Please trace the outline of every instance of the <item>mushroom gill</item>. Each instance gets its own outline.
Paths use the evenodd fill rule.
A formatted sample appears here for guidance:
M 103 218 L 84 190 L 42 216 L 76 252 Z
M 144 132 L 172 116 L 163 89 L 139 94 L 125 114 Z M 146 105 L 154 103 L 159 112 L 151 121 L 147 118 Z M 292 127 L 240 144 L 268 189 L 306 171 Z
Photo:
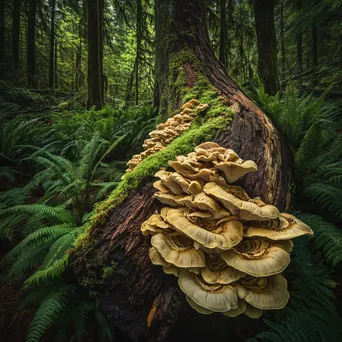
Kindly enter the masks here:
M 254 172 L 258 169 L 253 161 L 243 161 L 233 150 L 224 148 L 213 142 L 206 142 L 196 147 L 194 151 L 185 156 L 177 156 L 175 160 L 168 162 L 170 169 L 162 169 L 156 173 L 157 181 L 152 184 L 156 190 L 153 197 L 163 204 L 159 214 L 154 212 L 142 225 L 141 230 L 144 235 L 152 235 L 149 254 L 152 264 L 162 266 L 164 273 L 178 276 L 179 287 L 186 295 L 186 299 L 190 306 L 198 312 L 207 315 L 218 311 L 228 317 L 235 317 L 243 313 L 250 318 L 259 318 L 265 310 L 282 309 L 289 299 L 286 280 L 280 274 L 288 266 L 293 245 L 291 239 L 303 235 L 312 235 L 312 229 L 292 215 L 279 212 L 277 208 L 258 197 L 251 198 L 241 186 L 230 184 L 249 172 Z M 171 119 L 175 121 L 182 119 L 186 123 L 196 103 L 186 103 L 180 114 Z M 167 125 L 162 125 L 158 130 L 164 129 Z M 138 155 L 134 160 L 140 160 Z M 154 133 L 159 136 L 163 134 Z

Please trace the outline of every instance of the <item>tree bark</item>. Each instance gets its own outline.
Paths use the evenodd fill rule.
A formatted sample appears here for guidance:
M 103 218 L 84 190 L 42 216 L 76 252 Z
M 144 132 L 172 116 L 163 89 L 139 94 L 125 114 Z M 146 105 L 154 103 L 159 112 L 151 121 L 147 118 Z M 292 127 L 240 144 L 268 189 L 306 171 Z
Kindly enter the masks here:
M 13 4 L 12 25 L 12 55 L 13 65 L 16 70 L 18 70 L 19 66 L 19 55 L 20 33 L 20 12 L 21 0 L 14 0 Z
M 315 17 L 312 21 L 312 60 L 313 66 L 317 66 L 318 64 L 318 60 L 317 43 L 317 28 L 316 21 Z
M 102 71 L 103 64 L 102 60 L 103 56 L 101 49 L 103 46 L 101 41 L 103 37 L 102 28 L 101 2 L 102 0 L 87 0 L 88 29 L 88 96 L 87 107 L 95 106 L 98 109 L 102 108 L 104 103 L 103 92 L 103 69 Z
M 298 29 L 297 33 L 296 34 L 296 73 L 297 75 L 299 92 L 303 91 L 302 90 L 302 84 L 301 80 L 302 70 L 303 59 L 302 44 L 302 34 L 301 29 Z M 297 10 L 299 16 L 301 13 L 302 7 L 301 0 L 297 0 Z
M 54 67 L 55 65 L 54 60 L 55 54 L 54 50 L 55 44 L 55 10 L 56 2 L 57 1 L 53 0 L 51 2 L 51 16 L 50 37 L 50 41 L 49 62 L 49 86 L 52 90 L 55 86 L 55 79 L 54 74 L 55 72 Z
M 284 81 L 286 74 L 286 67 L 285 52 L 285 48 L 284 29 L 285 24 L 284 19 L 284 7 L 283 0 L 281 0 L 280 3 L 280 29 L 281 57 L 281 62 L 282 78 Z
M 28 18 L 27 41 L 27 65 L 28 81 L 28 85 L 33 88 L 37 88 L 36 64 L 36 20 L 37 4 L 37 0 L 30 0 Z
M 3 0 L 1 1 L 0 2 L 0 78 L 1 80 L 4 79 L 4 71 L 5 69 L 4 64 L 5 44 L 5 5 L 4 0 Z
M 226 18 L 227 4 L 227 0 L 220 0 L 220 29 L 219 50 L 219 59 L 222 64 L 227 68 L 227 40 L 228 42 L 227 35 L 227 23 Z
M 90 233 L 88 246 L 78 249 L 72 258 L 73 269 L 78 280 L 92 291 L 97 292 L 100 305 L 110 322 L 128 339 L 134 341 L 173 341 L 189 340 L 208 341 L 216 331 L 218 322 L 223 322 L 227 333 L 232 341 L 243 341 L 254 334 L 255 330 L 248 319 L 241 318 L 234 320 L 215 314 L 208 318 L 195 313 L 185 302 L 185 295 L 179 290 L 176 277 L 164 275 L 160 268 L 152 265 L 149 259 L 150 238 L 142 236 L 140 226 L 156 209 L 160 209 L 160 204 L 152 198 L 154 191 L 151 180 L 147 180 L 144 185 L 130 192 L 128 197 L 123 203 L 112 210 L 103 225 L 94 227 Z M 251 196 L 259 196 L 268 203 L 272 203 L 282 210 L 289 204 L 289 156 L 286 147 L 272 123 L 266 116 L 238 87 L 227 74 L 223 66 L 216 58 L 211 48 L 205 21 L 205 9 L 204 0 L 156 0 L 156 72 L 157 100 L 160 104 L 160 110 L 171 111 L 181 105 L 183 92 L 192 90 L 200 80 L 207 79 L 229 106 L 233 104 L 239 108 L 230 126 L 222 128 L 213 140 L 225 147 L 233 148 L 243 159 L 253 159 L 258 165 L 259 171 L 243 178 L 242 185 Z M 111 265 L 116 264 L 108 278 L 103 279 L 103 267 Z M 185 90 L 180 88 L 176 81 L 183 77 L 186 84 Z M 151 318 L 151 325 L 147 326 L 147 316 Z M 173 65 L 176 61 L 180 63 L 177 67 Z
M 259 75 L 263 83 L 266 94 L 275 95 L 280 89 L 277 67 L 277 61 L 276 38 L 274 22 L 274 12 L 275 0 L 258 0 L 254 2 L 254 12 L 256 29 L 258 50 L 258 67 Z

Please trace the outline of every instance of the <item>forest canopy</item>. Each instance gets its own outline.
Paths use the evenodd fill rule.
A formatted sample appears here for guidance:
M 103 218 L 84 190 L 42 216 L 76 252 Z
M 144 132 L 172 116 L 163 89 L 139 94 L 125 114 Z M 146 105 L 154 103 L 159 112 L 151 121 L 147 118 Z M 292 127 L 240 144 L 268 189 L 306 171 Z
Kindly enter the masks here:
M 342 184 L 342 0 L 331 0 L 1 0 L 0 5 L 0 270 L 0 341 L 174 341 L 186 338 L 202 341 L 339 341 L 341 334 Z M 227 261 L 235 278 L 222 286 L 230 291 L 243 287 L 243 277 L 258 274 L 260 281 L 285 282 L 290 298 L 273 310 L 261 310 L 233 296 L 238 317 L 213 313 L 215 305 L 201 307 L 186 287 L 198 276 L 212 254 Z M 240 239 L 220 250 L 215 244 L 206 246 L 181 226 L 186 222 L 200 230 L 206 220 L 217 221 L 224 231 L 234 223 Z M 277 272 L 260 272 L 230 261 L 246 257 L 245 248 L 265 254 L 280 248 L 284 256 Z M 164 244 L 192 250 L 196 268 L 165 253 Z M 286 224 L 299 225 L 300 233 L 274 242 L 271 237 Z M 216 194 L 219 186 L 242 203 L 238 211 Z M 277 214 L 267 219 L 255 215 L 270 206 L 277 208 Z M 227 165 L 237 168 L 247 162 L 248 170 L 236 177 Z M 247 201 L 254 209 L 253 214 L 243 214 L 242 206 Z M 261 237 L 248 234 L 265 228 L 274 230 Z M 204 289 L 215 285 L 202 281 Z

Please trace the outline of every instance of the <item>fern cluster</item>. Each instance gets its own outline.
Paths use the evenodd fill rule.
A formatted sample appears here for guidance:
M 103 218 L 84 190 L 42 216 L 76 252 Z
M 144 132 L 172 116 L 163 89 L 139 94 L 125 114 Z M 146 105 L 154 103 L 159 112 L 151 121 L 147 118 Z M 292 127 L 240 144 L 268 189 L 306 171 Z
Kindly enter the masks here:
M 123 173 L 125 166 L 125 155 L 133 153 L 142 143 L 155 120 L 149 107 L 124 110 L 117 110 L 107 107 L 97 113 L 93 110 L 82 112 L 75 111 L 51 114 L 48 119 L 44 116 L 35 118 L 22 116 L 7 120 L 0 130 L 1 162 L 0 177 L 6 178 L 6 184 L 0 188 L 0 241 L 20 242 L 8 253 L 1 267 L 6 271 L 1 280 L 22 283 L 27 295 L 17 310 L 21 311 L 30 308 L 37 309 L 28 331 L 27 341 L 38 341 L 48 329 L 53 329 L 57 341 L 62 341 L 72 330 L 77 340 L 82 341 L 90 319 L 100 327 L 101 340 L 109 339 L 111 332 L 109 326 L 94 300 L 90 300 L 88 295 L 66 281 L 64 275 L 78 236 L 86 231 L 94 204 L 105 197 L 107 193 L 116 187 Z

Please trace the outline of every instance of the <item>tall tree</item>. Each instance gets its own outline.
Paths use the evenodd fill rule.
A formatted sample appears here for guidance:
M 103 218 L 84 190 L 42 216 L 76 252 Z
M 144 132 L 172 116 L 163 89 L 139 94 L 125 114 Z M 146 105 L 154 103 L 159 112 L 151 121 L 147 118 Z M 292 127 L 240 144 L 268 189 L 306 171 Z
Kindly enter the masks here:
M 20 22 L 21 4 L 21 0 L 14 0 L 13 4 L 12 23 L 12 58 L 14 67 L 17 69 L 19 68 L 19 56 L 20 34 Z
M 297 30 L 296 35 L 296 72 L 298 80 L 299 89 L 301 89 L 301 80 L 302 70 L 303 58 L 302 39 L 302 31 L 300 26 Z M 300 17 L 302 9 L 302 4 L 301 0 L 297 0 L 296 5 L 296 6 L 298 17 Z
M 50 43 L 49 70 L 49 87 L 54 89 L 55 85 L 55 64 L 54 60 L 55 54 L 54 50 L 55 46 L 55 16 L 56 0 L 51 0 L 51 4 L 50 5 L 51 9 L 51 13 L 50 34 Z
M 141 25 L 142 17 L 142 7 L 141 0 L 136 0 L 136 53 L 135 72 L 135 102 L 137 106 L 139 102 L 139 64 L 141 57 L 141 53 L 142 33 L 142 29 Z
M 226 13 L 227 15 L 227 0 L 219 0 L 220 10 L 220 30 L 219 51 L 219 59 L 222 64 L 227 68 L 227 57 L 228 31 Z
M 263 83 L 266 93 L 272 95 L 276 94 L 280 89 L 277 66 L 277 61 L 276 38 L 274 20 L 274 7 L 277 0 L 256 0 L 254 3 L 254 12 L 256 29 L 258 50 L 258 67 L 259 75 Z
M 242 158 L 257 160 L 260 171 L 245 178 L 243 185 L 252 197 L 257 193 L 265 200 L 283 209 L 288 201 L 288 176 L 286 164 L 288 156 L 285 147 L 272 123 L 260 109 L 250 101 L 228 75 L 211 48 L 207 29 L 205 23 L 205 0 L 156 0 L 156 100 L 161 114 L 171 113 L 184 102 L 184 96 L 208 99 L 208 90 L 213 102 L 221 105 L 222 117 L 225 122 L 212 140 L 238 151 Z M 176 282 L 155 269 L 148 257 L 149 245 L 140 232 L 141 223 L 159 206 L 152 200 L 154 192 L 150 178 L 145 180 L 140 187 L 123 193 L 118 202 L 116 208 L 111 201 L 106 211 L 99 212 L 101 220 L 94 221 L 87 243 L 73 257 L 73 268 L 80 282 L 85 281 L 92 290 L 96 289 L 101 307 L 109 320 L 134 341 L 164 341 L 178 318 L 182 315 L 181 323 L 187 333 L 191 333 L 191 326 L 188 322 L 189 317 L 195 318 L 184 303 L 184 297 L 179 290 Z M 113 261 L 116 265 L 108 279 L 103 278 L 103 265 L 112 265 Z M 225 120 L 225 111 L 229 106 L 235 113 L 232 119 Z M 202 331 L 213 334 L 213 326 L 209 322 Z M 237 328 L 234 320 L 232 331 Z M 149 315 L 149 324 L 145 323 Z M 199 330 L 202 324 L 196 324 Z M 203 115 L 202 120 L 209 119 Z
M 103 81 L 103 0 L 87 0 L 88 31 L 88 99 L 87 103 L 88 107 L 94 106 L 99 109 L 103 107 L 104 99 L 103 88 L 104 90 Z
M 37 86 L 36 65 L 36 22 L 37 4 L 37 0 L 30 0 L 29 5 L 28 19 L 27 32 L 27 67 L 28 81 L 28 85 L 34 88 L 38 87 Z
M 284 0 L 280 0 L 280 34 L 281 54 L 281 66 L 282 78 L 286 77 L 285 76 L 286 70 L 285 49 L 284 28 L 285 24 L 284 17 Z
M 4 77 L 4 64 L 5 44 L 5 4 L 4 0 L 1 0 L 0 3 L 0 79 L 3 79 Z

